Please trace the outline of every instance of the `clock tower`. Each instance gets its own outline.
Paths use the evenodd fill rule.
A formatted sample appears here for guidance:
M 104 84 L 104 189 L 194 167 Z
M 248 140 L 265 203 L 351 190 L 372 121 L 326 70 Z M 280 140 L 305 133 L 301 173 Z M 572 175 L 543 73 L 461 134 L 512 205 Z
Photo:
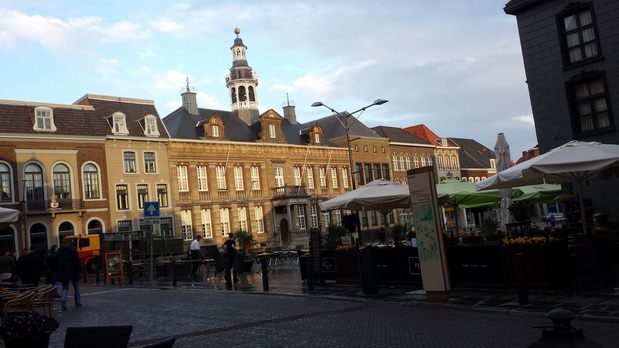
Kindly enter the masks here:
M 251 124 L 257 121 L 259 116 L 257 90 L 258 82 L 258 75 L 252 72 L 252 68 L 248 66 L 246 52 L 247 48 L 239 36 L 240 32 L 240 28 L 235 28 L 234 32 L 237 36 L 232 47 L 231 47 L 233 63 L 228 76 L 226 76 L 226 85 L 229 91 L 232 110 L 238 117 L 248 124 Z

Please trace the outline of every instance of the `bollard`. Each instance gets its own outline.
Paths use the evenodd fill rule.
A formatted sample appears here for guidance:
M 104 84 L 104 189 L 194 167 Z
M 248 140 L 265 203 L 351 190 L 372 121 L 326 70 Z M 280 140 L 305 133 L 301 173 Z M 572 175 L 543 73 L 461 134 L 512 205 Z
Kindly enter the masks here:
M 128 261 L 125 266 L 128 280 L 128 282 L 131 286 L 133 283 L 133 270 L 132 261 Z
M 514 271 L 518 288 L 518 293 L 519 305 L 523 306 L 529 304 L 527 284 L 525 272 L 525 253 L 513 253 L 514 265 Z
M 266 257 L 262 257 L 260 258 L 261 262 L 261 271 L 262 275 L 263 291 L 269 291 L 268 271 L 268 261 Z
M 314 284 L 315 286 L 314 273 L 314 264 L 313 266 L 314 260 L 313 255 L 310 251 L 309 261 L 308 259 L 307 266 L 307 279 L 308 291 L 314 291 L 315 289 Z
M 97 262 L 96 261 L 94 265 L 95 271 L 95 281 L 97 285 L 100 284 L 100 277 L 99 273 L 100 269 L 100 264 Z
M 225 274 L 226 288 L 227 290 L 231 290 L 232 288 L 232 284 L 231 273 L 232 271 L 229 259 L 225 258 L 224 261 Z
M 173 287 L 175 288 L 177 287 L 177 283 L 176 264 L 176 259 L 174 258 L 170 258 L 171 264 L 170 263 L 171 268 L 172 280 Z
M 577 347 L 602 348 L 603 346 L 598 342 L 585 336 L 581 328 L 576 328 L 571 326 L 571 321 L 577 316 L 568 310 L 561 308 L 555 308 L 545 315 L 553 322 L 553 326 L 534 326 L 538 328 L 543 328 L 542 337 L 537 341 L 529 345 L 528 348 L 551 347 Z

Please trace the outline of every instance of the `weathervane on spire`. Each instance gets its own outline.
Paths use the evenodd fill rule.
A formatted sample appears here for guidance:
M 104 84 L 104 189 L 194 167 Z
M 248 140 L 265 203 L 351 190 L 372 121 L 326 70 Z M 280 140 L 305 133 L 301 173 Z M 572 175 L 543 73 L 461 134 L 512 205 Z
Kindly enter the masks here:
M 181 91 L 185 90 L 187 92 L 191 92 L 196 90 L 195 86 L 190 86 L 189 81 L 189 77 L 186 77 L 186 86 L 181 88 Z

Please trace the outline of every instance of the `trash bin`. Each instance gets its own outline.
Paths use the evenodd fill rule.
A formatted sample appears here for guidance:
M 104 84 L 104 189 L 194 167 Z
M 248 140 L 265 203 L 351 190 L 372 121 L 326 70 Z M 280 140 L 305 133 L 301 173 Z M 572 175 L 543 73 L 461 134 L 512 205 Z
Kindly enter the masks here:
M 359 258 L 361 275 L 362 289 L 364 294 L 375 294 L 379 293 L 379 288 L 378 269 L 377 264 L 376 253 L 372 247 L 366 247 L 361 249 L 359 253 Z

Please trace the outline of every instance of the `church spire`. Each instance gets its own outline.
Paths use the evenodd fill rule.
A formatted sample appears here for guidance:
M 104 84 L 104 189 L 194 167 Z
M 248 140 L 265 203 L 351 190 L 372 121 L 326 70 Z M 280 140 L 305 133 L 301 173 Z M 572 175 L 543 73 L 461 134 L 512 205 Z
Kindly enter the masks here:
M 233 62 L 229 75 L 226 78 L 226 85 L 229 90 L 232 111 L 241 119 L 248 124 L 258 121 L 259 112 L 258 107 L 257 89 L 258 83 L 258 75 L 252 72 L 252 68 L 247 63 L 246 51 L 247 49 L 239 35 L 241 30 L 237 27 L 234 31 L 236 35 L 233 46 L 231 47 Z

